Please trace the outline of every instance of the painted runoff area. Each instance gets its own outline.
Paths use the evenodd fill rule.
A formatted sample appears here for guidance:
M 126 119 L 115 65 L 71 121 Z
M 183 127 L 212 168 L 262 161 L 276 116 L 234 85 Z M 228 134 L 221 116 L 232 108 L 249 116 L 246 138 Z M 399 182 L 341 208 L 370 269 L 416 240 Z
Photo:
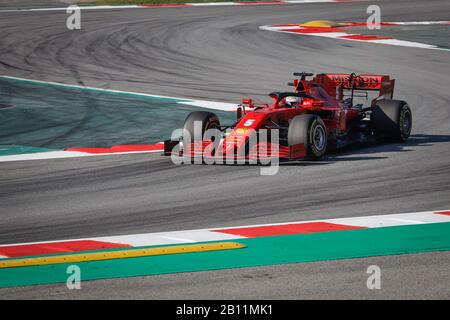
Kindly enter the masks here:
M 46 264 L 23 267 L 1 267 L 1 262 L 9 262 L 30 257 L 58 257 L 62 254 L 98 252 L 103 254 L 120 250 L 131 250 L 149 248 L 180 247 L 196 244 L 208 244 L 233 242 L 241 245 L 231 250 L 215 250 L 145 256 L 136 256 L 132 258 L 118 258 L 75 262 L 82 269 L 82 280 L 88 280 L 173 273 L 236 268 L 364 257 L 450 250 L 450 211 L 435 211 L 399 214 L 294 222 L 288 223 L 194 230 L 119 236 L 5 245 L 0 245 L 0 255 L 8 258 L 0 259 L 0 287 L 5 287 L 64 282 L 67 280 L 67 267 L 73 263 Z
M 185 118 L 190 112 L 200 110 L 212 110 L 225 122 L 234 122 L 235 116 L 236 104 L 162 96 L 136 92 L 130 92 L 34 80 L 5 76 L 0 76 L 0 102 L 5 108 L 0 109 L 0 162 L 9 161 L 62 158 L 123 153 L 148 152 L 161 152 L 163 148 L 162 140 L 169 139 L 173 130 L 182 127 Z

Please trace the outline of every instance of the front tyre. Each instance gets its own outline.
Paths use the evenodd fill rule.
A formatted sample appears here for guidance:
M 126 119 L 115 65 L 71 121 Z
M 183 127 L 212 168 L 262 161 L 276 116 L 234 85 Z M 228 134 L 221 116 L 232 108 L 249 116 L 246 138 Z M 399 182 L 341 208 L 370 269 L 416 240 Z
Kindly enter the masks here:
M 399 142 L 406 142 L 406 141 L 410 135 L 412 127 L 412 112 L 408 105 L 405 101 L 395 100 L 379 100 L 372 111 L 371 119 L 373 131 L 375 136 L 378 141 Z
M 303 144 L 305 149 L 307 159 L 312 160 L 318 160 L 325 154 L 327 147 L 327 130 L 321 118 L 315 115 L 309 114 L 303 114 L 305 115 L 300 115 L 293 118 L 289 125 L 288 134 L 288 142 L 289 146 L 300 144 Z
M 196 122 L 200 123 L 201 130 L 200 134 L 202 139 L 204 134 L 208 129 L 217 128 L 221 125 L 218 117 L 214 113 L 203 111 L 194 111 L 196 112 L 191 112 L 185 120 L 183 131 L 183 140 L 193 141 L 194 137 L 194 128 Z M 184 135 L 190 135 L 187 137 Z

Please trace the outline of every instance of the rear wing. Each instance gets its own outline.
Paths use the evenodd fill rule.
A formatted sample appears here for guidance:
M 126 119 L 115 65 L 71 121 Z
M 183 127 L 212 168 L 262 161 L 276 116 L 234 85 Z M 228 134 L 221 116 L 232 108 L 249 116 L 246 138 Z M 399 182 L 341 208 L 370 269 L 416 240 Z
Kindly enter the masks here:
M 343 74 L 324 74 L 319 76 L 324 76 L 333 81 L 336 85 L 341 87 L 344 89 L 367 90 L 382 90 L 383 86 L 390 85 L 394 84 L 395 80 L 390 80 L 388 75 L 365 75 Z
M 395 85 L 395 79 L 390 79 L 389 75 L 366 75 L 344 74 L 336 74 L 330 73 L 328 74 L 319 74 L 311 81 L 321 84 L 324 89 L 332 96 L 336 95 L 338 99 L 342 99 L 344 90 L 373 91 L 379 91 L 379 95 L 373 101 L 381 99 L 392 99 Z

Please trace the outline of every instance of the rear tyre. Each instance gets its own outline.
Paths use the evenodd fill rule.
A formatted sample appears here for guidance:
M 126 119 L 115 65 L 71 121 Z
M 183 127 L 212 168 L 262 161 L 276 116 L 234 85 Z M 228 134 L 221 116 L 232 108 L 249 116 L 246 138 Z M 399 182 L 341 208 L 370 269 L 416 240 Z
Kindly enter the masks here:
M 288 142 L 289 146 L 300 144 L 304 144 L 307 159 L 312 160 L 318 160 L 325 154 L 327 147 L 327 130 L 321 118 L 315 115 L 309 114 L 303 114 L 305 115 L 300 115 L 293 118 L 289 125 L 288 134 Z
M 189 140 L 193 142 L 194 140 L 194 126 L 197 121 L 201 123 L 201 127 L 202 129 L 201 133 L 203 138 L 205 131 L 211 128 L 216 128 L 220 126 L 220 122 L 218 117 L 214 113 L 202 111 L 197 111 L 189 114 L 185 121 L 183 129 L 183 140 L 186 141 L 188 140 L 186 136 L 189 133 Z
M 372 125 L 375 136 L 378 141 L 397 142 L 406 142 L 406 141 L 410 135 L 412 127 L 412 112 L 408 105 L 405 101 L 395 100 L 380 100 L 374 108 L 373 107 L 371 118 Z

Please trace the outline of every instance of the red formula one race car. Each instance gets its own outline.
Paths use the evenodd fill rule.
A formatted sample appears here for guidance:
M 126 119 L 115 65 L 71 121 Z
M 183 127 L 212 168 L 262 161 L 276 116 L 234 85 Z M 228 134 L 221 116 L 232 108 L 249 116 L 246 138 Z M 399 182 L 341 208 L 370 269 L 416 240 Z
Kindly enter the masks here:
M 320 159 L 328 150 L 341 148 L 350 144 L 372 141 L 405 142 L 410 135 L 412 124 L 412 113 L 406 101 L 392 100 L 395 81 L 384 75 L 326 74 L 319 74 L 307 81 L 314 74 L 304 73 L 293 73 L 298 78 L 289 84 L 295 88 L 292 92 L 274 92 L 269 95 L 273 98 L 273 104 L 255 104 L 252 99 L 243 99 L 237 110 L 237 121 L 229 126 L 223 126 L 214 113 L 201 111 L 193 112 L 186 118 L 181 137 L 165 143 L 165 153 L 172 155 L 174 151 L 186 157 L 207 159 L 223 157 L 248 160 L 261 159 L 261 155 L 290 160 L 306 159 L 313 160 Z M 261 140 L 262 132 L 266 138 Z M 274 130 L 277 134 L 271 135 Z

